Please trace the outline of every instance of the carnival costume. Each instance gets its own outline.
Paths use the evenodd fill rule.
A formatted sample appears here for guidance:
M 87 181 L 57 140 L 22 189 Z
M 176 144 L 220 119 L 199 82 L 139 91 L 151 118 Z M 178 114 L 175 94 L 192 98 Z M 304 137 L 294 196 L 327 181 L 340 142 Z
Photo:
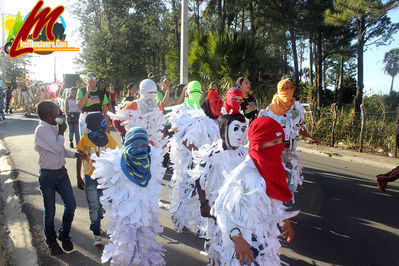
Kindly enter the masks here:
M 282 160 L 287 176 L 287 182 L 290 189 L 293 193 L 297 192 L 297 187 L 302 184 L 303 177 L 302 172 L 303 167 L 300 165 L 298 153 L 296 152 L 298 132 L 302 128 L 304 120 L 304 109 L 300 103 L 294 100 L 293 95 L 296 88 L 284 89 L 284 84 L 291 81 L 287 79 L 278 82 L 278 92 L 272 102 L 267 108 L 260 111 L 259 116 L 267 116 L 272 118 L 281 124 L 284 129 L 285 137 L 284 142 L 285 144 L 282 156 Z
M 212 143 L 220 138 L 218 124 L 216 119 L 220 114 L 220 110 L 222 103 L 219 94 L 214 90 L 202 95 L 200 105 L 203 110 L 198 110 L 192 107 L 187 103 L 181 105 L 176 108 L 168 115 L 168 119 L 176 132 L 169 142 L 171 161 L 174 165 L 174 171 L 171 179 L 170 210 L 173 222 L 177 231 L 181 232 L 184 227 L 189 228 L 201 224 L 203 219 L 200 214 L 199 207 L 200 209 L 198 196 L 195 192 L 195 180 L 188 174 L 188 170 L 192 168 L 192 150 L 195 150 L 206 144 Z M 194 106 L 198 105 L 195 102 Z M 196 227 L 195 231 L 199 230 Z
M 164 250 L 161 244 L 156 240 L 156 236 L 164 230 L 159 221 L 160 213 L 158 207 L 158 200 L 161 190 L 161 180 L 163 176 L 162 163 L 162 148 L 152 147 L 149 143 L 148 135 L 145 129 L 138 127 L 133 127 L 127 132 L 123 149 L 109 150 L 101 154 L 101 157 L 93 156 L 95 171 L 91 177 L 99 182 L 98 188 L 103 189 L 103 195 L 100 199 L 103 206 L 107 212 L 109 229 L 107 232 L 110 236 L 110 243 L 105 246 L 101 259 L 103 263 L 110 261 L 112 265 L 164 265 Z
M 156 102 L 156 96 L 157 88 L 155 82 L 149 79 L 145 79 L 139 84 L 140 94 L 140 98 L 127 104 L 123 109 L 116 107 L 116 115 L 108 111 L 108 115 L 113 119 L 118 119 L 124 121 L 121 125 L 125 126 L 127 131 L 128 130 L 133 127 L 141 127 L 147 130 L 151 145 L 158 147 L 164 147 L 168 141 L 163 138 L 163 128 L 166 121 L 165 117 Z
M 198 185 L 205 193 L 205 199 L 201 199 L 201 207 L 207 204 L 211 208 L 213 207 L 219 190 L 230 172 L 242 162 L 248 154 L 248 150 L 242 145 L 246 139 L 248 123 L 244 115 L 238 113 L 230 115 L 223 115 L 219 117 L 220 139 L 210 145 L 204 145 L 197 151 L 193 151 L 193 160 L 195 168 L 189 172 L 192 177 L 198 181 Z M 217 224 L 215 217 L 208 217 L 205 224 L 201 224 L 200 231 L 202 237 L 209 239 L 207 254 L 210 261 L 210 265 L 221 265 L 222 257 L 221 251 L 222 247 L 222 237 L 220 229 Z
M 244 239 L 250 244 L 252 253 L 257 260 L 250 265 L 280 265 L 279 251 L 280 245 L 278 238 L 280 232 L 277 225 L 284 220 L 296 215 L 299 211 L 291 212 L 286 212 L 283 202 L 289 202 L 292 196 L 285 179 L 285 173 L 280 158 L 283 148 L 283 143 L 260 149 L 261 145 L 279 138 L 284 138 L 284 132 L 281 126 L 274 120 L 268 117 L 262 117 L 254 120 L 249 128 L 249 154 L 244 161 L 232 171 L 219 191 L 212 213 L 216 216 L 218 224 L 222 232 L 222 244 L 221 253 L 222 265 L 240 265 L 239 260 L 235 258 L 234 249 L 234 243 L 231 238 L 231 233 L 238 230 Z

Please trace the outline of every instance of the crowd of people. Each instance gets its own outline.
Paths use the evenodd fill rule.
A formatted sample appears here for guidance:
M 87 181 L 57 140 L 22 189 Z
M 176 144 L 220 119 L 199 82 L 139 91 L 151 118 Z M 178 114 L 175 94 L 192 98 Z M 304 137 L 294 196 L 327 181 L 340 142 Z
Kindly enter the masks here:
M 159 89 L 152 73 L 137 86 L 133 83 L 128 85 L 126 96 L 118 105 L 115 89 L 110 86 L 109 92 L 104 79 L 96 77 L 95 73 L 87 73 L 86 78 L 86 87 L 82 87 L 79 79 L 65 102 L 65 116 L 60 115 L 59 108 L 53 101 L 44 100 L 39 103 L 37 109 L 40 121 L 35 131 L 35 149 L 39 155 L 39 183 L 44 203 L 44 230 L 47 244 L 52 255 L 74 250 L 70 234 L 76 204 L 65 163 L 65 158 L 77 158 L 76 181 L 79 189 L 85 190 L 94 246 L 104 246 L 102 262 L 110 261 L 111 265 L 163 265 L 165 250 L 155 237 L 164 230 L 160 224 L 159 200 L 162 180 L 168 167 L 173 173 L 170 182 L 170 215 L 177 232 L 191 230 L 206 241 L 205 252 L 208 256 L 210 265 L 279 265 L 280 235 L 290 241 L 294 238 L 294 230 L 289 219 L 298 214 L 298 210 L 288 210 L 294 199 L 293 195 L 302 183 L 302 171 L 296 151 L 296 142 L 299 134 L 318 144 L 318 139 L 309 136 L 303 126 L 304 110 L 301 104 L 293 98 L 295 88 L 293 82 L 287 75 L 277 85 L 276 95 L 269 106 L 258 109 L 255 98 L 251 94 L 251 84 L 248 78 L 240 77 L 235 86 L 222 95 L 218 82 L 212 82 L 206 91 L 198 80 L 174 86 L 167 76 L 161 77 Z M 60 194 L 65 206 L 61 227 L 57 234 L 54 227 L 55 192 Z M 109 133 L 112 125 L 122 138 L 123 148 L 117 148 L 117 143 Z M 70 148 L 74 147 L 73 138 L 75 138 L 77 153 L 64 147 L 64 133 L 68 127 L 69 131 Z M 106 211 L 108 215 L 108 231 L 104 232 L 100 224 Z M 62 250 L 57 240 L 61 241 Z

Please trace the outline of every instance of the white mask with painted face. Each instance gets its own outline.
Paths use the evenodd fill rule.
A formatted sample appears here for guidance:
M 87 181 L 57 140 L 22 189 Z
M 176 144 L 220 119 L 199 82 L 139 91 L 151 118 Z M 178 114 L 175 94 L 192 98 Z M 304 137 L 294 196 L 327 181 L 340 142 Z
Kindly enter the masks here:
M 233 120 L 230 124 L 228 128 L 228 139 L 230 146 L 236 148 L 242 145 L 244 140 L 245 140 L 247 132 L 247 124 L 241 122 L 237 120 Z

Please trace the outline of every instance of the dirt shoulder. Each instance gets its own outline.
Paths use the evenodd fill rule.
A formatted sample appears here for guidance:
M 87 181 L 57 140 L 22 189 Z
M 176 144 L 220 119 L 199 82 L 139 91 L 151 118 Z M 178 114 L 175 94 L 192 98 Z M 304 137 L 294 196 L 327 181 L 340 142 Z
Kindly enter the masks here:
M 386 171 L 391 170 L 399 165 L 399 158 L 394 158 L 365 153 L 362 153 L 350 150 L 347 150 L 320 145 L 316 145 L 308 144 L 303 142 L 299 142 L 297 148 L 298 152 L 302 152 L 309 153 L 318 154 L 321 156 L 329 157 L 346 161 L 354 162 L 383 169 Z

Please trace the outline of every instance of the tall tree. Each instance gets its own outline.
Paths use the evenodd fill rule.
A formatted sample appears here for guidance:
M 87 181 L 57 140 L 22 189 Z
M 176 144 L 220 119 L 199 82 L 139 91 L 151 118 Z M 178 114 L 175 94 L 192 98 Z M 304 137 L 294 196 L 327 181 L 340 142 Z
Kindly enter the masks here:
M 23 55 L 19 57 L 11 59 L 8 55 L 5 55 L 5 77 L 6 75 L 5 82 L 8 84 L 15 86 L 17 85 L 17 81 L 20 80 L 25 79 L 27 74 L 29 74 L 29 72 L 26 67 L 26 66 L 30 65 L 30 56 L 28 55 Z M 2 71 L 3 73 L 3 68 Z
M 390 90 L 389 94 L 392 94 L 393 90 L 394 79 L 397 74 L 399 74 L 399 48 L 395 48 L 386 53 L 385 52 L 383 63 L 384 61 L 385 66 L 384 67 L 384 72 L 392 77 L 391 82 Z
M 354 106 L 355 108 L 356 117 L 360 118 L 360 105 L 362 104 L 364 83 L 363 84 L 364 74 L 364 64 L 363 57 L 366 45 L 369 44 L 383 45 L 388 43 L 392 35 L 398 28 L 399 24 L 392 23 L 387 15 L 387 12 L 398 5 L 397 1 L 390 1 L 384 4 L 379 0 L 337 0 L 334 5 L 333 9 L 330 9 L 325 12 L 325 21 L 327 24 L 338 25 L 353 25 L 356 30 L 357 36 L 357 88 Z

